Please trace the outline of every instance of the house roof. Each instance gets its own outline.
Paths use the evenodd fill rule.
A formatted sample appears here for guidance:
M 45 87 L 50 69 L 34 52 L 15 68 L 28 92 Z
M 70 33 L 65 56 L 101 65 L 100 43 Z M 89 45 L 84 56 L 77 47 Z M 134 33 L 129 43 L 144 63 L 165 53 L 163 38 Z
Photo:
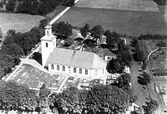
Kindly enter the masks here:
M 57 37 L 54 35 L 46 35 L 42 37 L 41 40 L 51 41 Z
M 56 64 L 68 66 L 75 67 L 91 69 L 95 69 L 102 68 L 106 67 L 106 62 L 96 54 L 94 53 L 83 51 L 79 51 L 66 49 L 60 48 L 55 48 L 54 52 L 50 54 L 50 56 L 48 58 L 46 65 L 51 64 Z

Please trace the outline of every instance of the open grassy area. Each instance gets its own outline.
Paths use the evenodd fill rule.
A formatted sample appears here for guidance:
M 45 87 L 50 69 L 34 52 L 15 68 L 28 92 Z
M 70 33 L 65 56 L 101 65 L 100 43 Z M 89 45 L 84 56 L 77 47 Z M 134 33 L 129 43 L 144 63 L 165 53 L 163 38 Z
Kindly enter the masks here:
M 36 15 L 21 14 L 11 13 L 0 13 L 0 27 L 2 30 L 3 34 L 6 34 L 7 31 L 11 29 L 15 29 L 18 32 L 27 32 L 32 28 L 39 25 L 39 21 L 43 19 L 44 19 L 44 17 Z
M 114 9 L 125 10 L 141 11 L 148 11 L 159 12 L 158 5 L 152 0 L 81 0 L 77 3 L 76 7 L 81 7 L 96 8 Z
M 108 9 L 103 9 L 87 8 L 83 8 L 73 7 L 63 16 L 58 20 L 68 22 L 73 25 L 81 27 L 87 23 L 92 27 L 96 25 L 103 25 L 101 26 L 105 29 L 110 29 L 111 31 L 115 31 L 119 33 L 124 34 L 124 33 L 128 35 L 134 36 L 138 36 L 142 34 L 148 34 L 146 33 L 157 34 L 167 34 L 167 28 L 164 16 L 164 13 L 155 12 L 151 12 L 133 11 L 116 10 Z

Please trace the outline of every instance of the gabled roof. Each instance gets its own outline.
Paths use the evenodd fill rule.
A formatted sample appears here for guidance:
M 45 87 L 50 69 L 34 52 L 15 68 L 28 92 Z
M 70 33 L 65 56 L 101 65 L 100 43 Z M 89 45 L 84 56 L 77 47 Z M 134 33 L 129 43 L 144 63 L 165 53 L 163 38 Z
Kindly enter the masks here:
M 72 50 L 60 48 L 55 48 L 54 52 L 50 54 L 50 56 L 48 58 L 46 65 L 51 64 L 55 64 L 68 66 L 75 67 L 91 69 L 95 69 L 102 68 L 106 67 L 106 62 L 96 54 L 91 52 L 81 51 Z

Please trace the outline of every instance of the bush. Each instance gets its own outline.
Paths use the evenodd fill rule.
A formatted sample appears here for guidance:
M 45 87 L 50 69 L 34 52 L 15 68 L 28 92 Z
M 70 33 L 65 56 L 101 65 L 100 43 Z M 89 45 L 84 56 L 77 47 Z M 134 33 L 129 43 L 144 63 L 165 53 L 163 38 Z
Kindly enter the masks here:
M 151 78 L 150 74 L 149 74 L 145 72 L 143 72 L 142 76 L 138 76 L 138 83 L 140 83 L 142 85 L 148 85 L 150 83 L 151 79 Z
M 157 46 L 162 47 L 166 47 L 166 43 L 163 41 L 159 41 L 157 44 Z
M 144 112 L 144 114 L 152 114 L 158 107 L 158 102 L 155 100 L 151 99 L 150 102 L 146 102 L 147 106 L 143 106 Z

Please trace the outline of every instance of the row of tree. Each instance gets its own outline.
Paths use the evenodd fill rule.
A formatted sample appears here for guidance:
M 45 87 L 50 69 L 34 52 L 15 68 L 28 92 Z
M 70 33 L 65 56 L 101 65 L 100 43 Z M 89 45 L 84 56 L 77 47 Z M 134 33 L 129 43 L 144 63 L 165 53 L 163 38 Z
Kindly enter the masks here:
M 49 112 L 50 110 L 54 112 L 58 112 L 63 114 L 67 113 L 74 114 L 95 114 L 108 113 L 112 113 L 117 114 L 126 112 L 130 102 L 129 99 L 129 95 L 122 89 L 121 88 L 114 85 L 97 85 L 93 87 L 88 90 L 79 90 L 75 87 L 71 87 L 58 94 L 54 93 L 50 94 L 50 90 L 47 89 L 44 84 L 41 88 L 39 92 L 32 90 L 30 90 L 27 86 L 18 84 L 16 82 L 10 81 L 8 82 L 0 81 L 0 109 L 3 110 L 9 111 L 13 110 L 29 112 L 37 111 L 38 112 Z
M 35 111 L 41 112 L 44 105 L 44 103 L 43 103 L 48 95 L 50 94 L 50 92 L 49 90 L 44 87 L 46 86 L 43 86 L 40 90 L 38 95 L 37 92 L 28 88 L 28 87 L 24 85 L 20 85 L 13 81 L 6 82 L 4 81 L 0 81 L 0 109 L 3 110 L 9 111 L 13 110 L 22 111 L 30 112 Z
M 166 5 L 166 0 L 152 0 L 155 2 L 159 5 Z
M 134 48 L 132 50 L 133 54 L 133 58 L 134 60 L 139 62 L 140 61 L 145 61 L 145 59 L 146 59 L 143 51 L 141 50 L 140 45 L 140 41 L 138 39 L 134 38 L 131 42 L 131 46 Z
M 155 40 L 162 40 L 167 39 L 167 36 L 166 35 L 162 35 L 156 34 L 155 35 L 149 34 L 143 35 L 141 34 L 138 39 L 139 40 L 150 40 L 148 39 Z
M 106 85 L 97 85 L 88 90 L 79 90 L 76 88 L 72 87 L 67 89 L 62 92 L 64 93 L 56 94 L 52 94 L 49 98 L 49 102 L 52 110 L 55 109 L 53 110 L 57 109 L 58 111 L 59 112 L 73 114 L 93 114 L 110 113 L 117 114 L 124 113 L 128 107 L 129 105 L 129 98 L 128 94 L 121 89 L 116 86 Z
M 6 5 L 6 9 L 11 12 L 25 13 L 29 14 L 38 15 L 46 15 L 48 13 L 53 11 L 53 9 L 54 11 L 56 7 L 62 4 L 62 5 L 71 7 L 75 4 L 75 0 L 9 0 Z

